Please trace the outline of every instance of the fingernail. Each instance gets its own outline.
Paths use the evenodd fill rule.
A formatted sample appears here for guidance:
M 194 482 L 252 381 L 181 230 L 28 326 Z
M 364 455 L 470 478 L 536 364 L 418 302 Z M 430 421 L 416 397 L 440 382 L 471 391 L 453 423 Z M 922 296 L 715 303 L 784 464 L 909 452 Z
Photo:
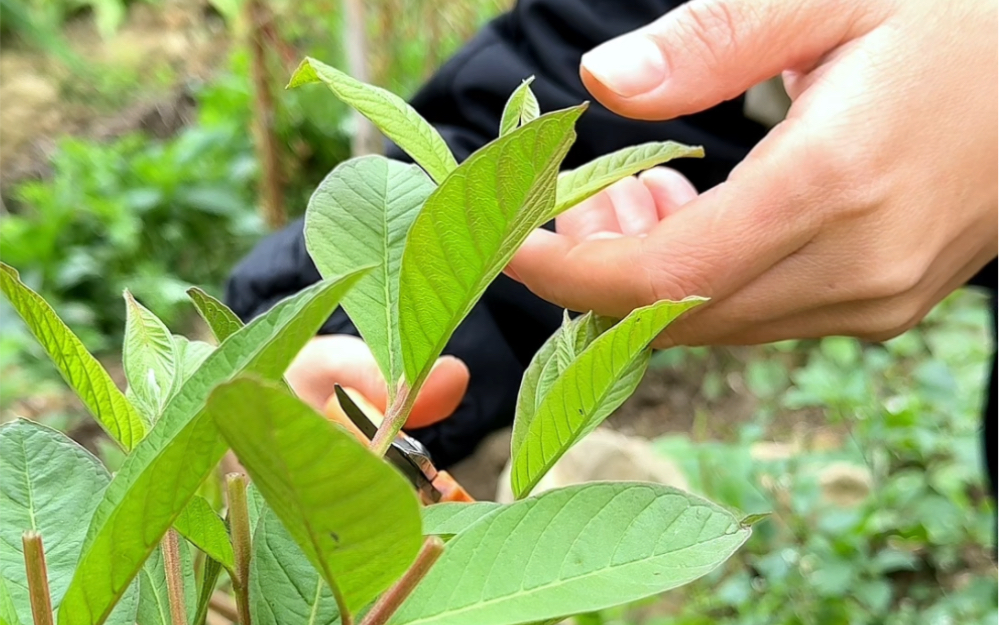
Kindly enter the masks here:
M 601 45 L 582 56 L 581 63 L 585 69 L 606 87 L 620 96 L 626 98 L 640 95 L 651 90 L 663 82 L 667 68 L 660 49 L 649 37 L 639 34 L 630 34 L 612 40 Z

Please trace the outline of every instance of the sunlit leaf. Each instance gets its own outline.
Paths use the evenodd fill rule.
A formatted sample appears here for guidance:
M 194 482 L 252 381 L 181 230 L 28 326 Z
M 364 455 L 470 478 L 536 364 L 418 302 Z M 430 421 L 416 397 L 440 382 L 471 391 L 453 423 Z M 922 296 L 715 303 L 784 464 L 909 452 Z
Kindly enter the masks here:
M 403 255 L 400 279 L 400 331 L 404 339 L 403 350 L 406 379 L 412 386 L 423 380 L 455 329 L 487 287 L 509 262 L 516 250 L 533 230 L 545 222 L 554 205 L 555 181 L 558 168 L 575 137 L 573 127 L 585 105 L 547 114 L 498 139 L 472 155 L 430 195 L 411 228 Z
M 10 597 L 11 605 L 22 623 L 33 623 L 26 582 L 21 535 L 26 530 L 38 531 L 42 536 L 53 608 L 58 614 L 65 590 L 70 583 L 86 535 L 86 524 L 111 476 L 94 456 L 62 433 L 34 422 L 19 419 L 0 426 L 0 576 Z M 124 622 L 135 615 L 134 587 L 129 600 L 113 614 L 114 622 Z
M 136 619 L 140 625 L 172 625 L 162 546 L 155 548 L 144 565 L 139 576 L 140 593 L 138 611 Z M 192 554 L 187 541 L 179 539 L 179 563 L 184 585 L 184 594 L 187 622 L 191 623 L 195 614 L 197 602 L 196 587 Z
M 308 56 L 291 77 L 288 88 L 316 82 L 323 82 L 339 99 L 365 116 L 387 137 L 393 141 L 423 167 L 434 181 L 440 184 L 457 165 L 455 158 L 439 133 L 405 101 L 389 91 L 361 82 L 338 70 Z
M 442 557 L 390 622 L 394 625 L 502 625 L 531 622 L 608 608 L 663 592 L 706 574 L 730 556 L 751 534 L 731 513 L 698 497 L 661 485 L 644 483 L 606 482 L 566 487 L 508 505 L 473 525 L 450 541 Z
M 193 287 L 187 290 L 187 294 L 194 304 L 199 313 L 208 325 L 216 340 L 220 343 L 244 326 L 240 319 L 223 303 L 197 287 Z
M 701 298 L 689 298 L 679 302 L 663 301 L 638 309 L 598 336 L 590 337 L 600 330 L 598 318 L 590 317 L 566 324 L 549 342 L 557 345 L 541 350 L 524 375 L 528 380 L 519 398 L 511 449 L 511 487 L 517 498 L 525 496 L 564 453 L 583 436 L 597 426 L 630 396 L 640 381 L 648 362 L 651 341 L 681 314 L 705 301 Z M 563 364 L 556 367 L 557 375 L 545 377 L 543 358 L 557 358 L 561 341 Z
M 282 389 L 244 378 L 219 386 L 209 401 L 209 411 L 214 414 L 218 426 L 272 509 L 332 590 L 338 591 L 351 613 L 366 605 L 403 573 L 413 561 L 421 543 L 419 505 L 411 485 L 391 466 L 378 458 L 352 436 Z
M 178 370 L 178 362 L 175 343 L 169 330 L 157 316 L 136 301 L 127 290 L 124 295 L 126 306 L 126 322 L 122 353 L 122 362 L 131 397 L 136 406 L 146 418 L 147 424 L 155 423 L 175 389 L 175 380 Z
M 213 387 L 245 371 L 267 379 L 279 379 L 295 355 L 329 317 L 344 292 L 351 287 L 358 274 L 341 279 L 321 282 L 282 302 L 222 343 L 170 401 L 156 426 L 126 460 L 107 489 L 93 516 L 77 570 L 66 594 L 64 605 L 72 607 L 60 613 L 60 625 L 92 625 L 101 622 L 170 526 L 223 456 L 226 446 L 204 406 Z
M 556 206 L 550 215 L 551 219 L 617 181 L 676 158 L 685 157 L 703 157 L 703 148 L 686 146 L 678 143 L 668 142 L 654 142 L 628 147 L 600 157 L 576 169 L 562 173 L 558 179 Z
M 502 113 L 499 134 L 503 136 L 511 132 L 521 125 L 525 124 L 540 116 L 540 110 L 538 102 L 530 86 L 534 79 L 534 75 L 523 81 L 521 85 L 512 93 L 506 104 Z
M 173 393 L 177 392 L 183 384 L 203 363 L 214 350 L 214 346 L 198 340 L 191 340 L 179 335 L 172 336 L 176 351 L 178 367 L 174 382 L 175 387 Z
M 342 163 L 323 180 L 310 200 L 305 219 L 305 238 L 308 251 L 322 275 L 340 275 L 358 266 L 375 265 L 344 298 L 343 306 L 371 350 L 393 392 L 403 372 L 399 331 L 399 273 L 406 236 L 420 208 L 435 186 L 420 168 L 378 156 L 365 156 Z
M 284 625 L 292 623 L 309 623 L 315 625 L 332 625 L 340 622 L 336 601 L 329 587 L 272 511 L 265 508 L 254 533 L 250 578 L 250 600 L 251 620 L 254 625 Z
M 229 534 L 223 521 L 203 497 L 194 496 L 173 523 L 176 530 L 200 550 L 213 559 L 221 563 L 230 571 L 234 569 L 234 555 Z
M 140 414 L 125 397 L 102 366 L 86 349 L 83 344 L 59 318 L 49 304 L 39 295 L 21 283 L 17 271 L 8 265 L 0 262 L 0 287 L 10 303 L 45 350 L 70 387 L 75 391 L 89 411 L 111 436 L 126 449 L 132 449 L 145 435 L 146 428 Z

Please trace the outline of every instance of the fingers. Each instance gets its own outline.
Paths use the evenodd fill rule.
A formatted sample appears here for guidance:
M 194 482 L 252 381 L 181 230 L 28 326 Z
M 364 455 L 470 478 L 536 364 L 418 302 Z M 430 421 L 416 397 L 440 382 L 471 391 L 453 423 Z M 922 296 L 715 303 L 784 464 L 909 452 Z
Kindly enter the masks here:
M 792 133 L 777 131 L 763 141 L 726 182 L 698 197 L 656 225 L 645 238 L 628 237 L 577 242 L 570 237 L 543 231 L 533 233 L 511 261 L 512 273 L 538 296 L 573 310 L 623 316 L 637 307 L 662 299 L 678 300 L 691 295 L 719 298 L 729 295 L 811 240 L 821 222 L 811 208 L 824 191 L 810 184 L 809 169 L 801 163 L 800 150 L 788 138 Z
M 636 177 L 630 176 L 612 185 L 606 189 L 606 193 L 614 209 L 621 233 L 627 236 L 637 236 L 646 234 L 658 223 L 659 217 L 649 189 Z
M 377 411 L 384 413 L 387 407 L 387 390 L 385 380 L 368 347 L 360 338 L 348 335 L 326 335 L 313 338 L 299 354 L 286 373 L 286 377 L 298 396 L 309 405 L 320 411 L 324 410 L 337 384 L 354 390 L 366 399 Z M 424 427 L 450 416 L 458 407 L 467 389 L 470 375 L 466 365 L 454 357 L 444 356 L 436 362 L 414 405 L 406 427 Z
M 557 231 L 574 239 L 580 241 L 596 237 L 602 233 L 618 233 L 621 229 L 613 203 L 605 191 L 588 198 L 572 208 L 556 217 L 556 227 Z
M 872 3 L 834 2 L 797 3 L 778 0 L 694 0 L 672 11 L 653 23 L 605 43 L 584 55 L 581 64 L 581 76 L 585 85 L 595 98 L 614 112 L 633 118 L 654 120 L 671 118 L 700 111 L 737 96 L 752 86 L 778 74 L 785 69 L 811 65 L 825 53 L 872 25 L 871 9 L 858 7 Z
M 651 195 L 659 221 L 666 218 L 697 197 L 697 190 L 684 176 L 675 170 L 665 167 L 656 167 L 642 173 L 638 177 Z
M 457 409 L 467 390 L 470 378 L 469 370 L 461 360 L 451 356 L 443 356 L 436 362 L 421 390 L 406 425 L 407 428 L 418 428 L 427 426 L 447 418 Z

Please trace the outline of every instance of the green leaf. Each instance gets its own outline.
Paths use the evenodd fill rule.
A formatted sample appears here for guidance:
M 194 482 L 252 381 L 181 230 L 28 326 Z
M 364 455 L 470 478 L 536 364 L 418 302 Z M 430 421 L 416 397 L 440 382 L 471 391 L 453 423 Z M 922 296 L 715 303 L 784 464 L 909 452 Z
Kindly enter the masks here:
M 624 319 L 595 338 L 589 338 L 600 330 L 600 319 L 592 317 L 565 325 L 549 342 L 562 342 L 565 365 L 558 368 L 558 375 L 543 380 L 544 368 L 537 375 L 538 358 L 533 361 L 525 374 L 527 381 L 519 398 L 511 449 L 511 483 L 514 494 L 519 498 L 525 496 L 564 453 L 583 436 L 591 431 L 627 399 L 637 386 L 648 364 L 651 341 L 682 313 L 704 302 L 704 298 L 688 298 L 680 302 L 663 301 L 635 310 Z M 551 359 L 544 347 L 538 357 Z M 557 344 L 553 351 L 557 359 L 559 350 Z
M 265 508 L 254 533 L 250 575 L 250 602 L 251 622 L 255 625 L 283 625 L 293 623 L 308 623 L 314 625 L 332 625 L 340 622 L 335 596 L 272 510 Z
M 489 502 L 478 502 L 468 503 L 446 502 L 428 506 L 422 509 L 423 531 L 424 535 L 435 535 L 449 537 L 456 535 L 464 531 L 475 522 L 503 507 L 501 503 Z
M 403 477 L 345 431 L 332 424 L 294 396 L 278 388 L 243 378 L 218 387 L 209 401 L 209 408 L 216 416 L 217 425 L 271 508 L 333 591 L 338 592 L 350 613 L 366 605 L 400 576 L 414 560 L 422 540 L 419 507 L 414 491 Z
M 144 565 L 139 577 L 140 593 L 136 620 L 141 625 L 171 625 L 173 621 L 171 620 L 167 582 L 161 545 L 155 549 Z M 180 567 L 184 583 L 184 595 L 186 610 L 186 619 L 189 624 L 195 615 L 196 609 L 196 585 L 192 554 L 187 541 L 179 540 Z
M 420 384 L 455 329 L 487 287 L 508 263 L 516 250 L 533 230 L 545 222 L 554 205 L 555 180 L 558 168 L 574 139 L 573 124 L 585 109 L 584 105 L 547 114 L 494 141 L 471 156 L 430 195 L 411 228 L 403 255 L 400 279 L 400 333 L 405 339 L 403 350 L 406 379 L 414 387 Z
M 35 530 L 41 534 L 45 551 L 51 595 L 56 609 L 73 573 L 86 531 L 85 523 L 80 521 L 89 518 L 110 478 L 101 463 L 82 447 L 57 431 L 30 421 L 19 419 L 0 427 L 0 558 L 0 577 L 4 578 L 21 621 L 33 623 L 26 585 L 21 535 L 24 530 Z
M 208 556 L 204 564 L 202 576 L 198 593 L 198 597 L 197 606 L 194 619 L 191 621 L 192 625 L 204 625 L 206 620 L 211 598 L 215 590 L 220 575 L 223 568 L 222 564 Z
M 125 291 L 124 296 L 126 304 L 126 322 L 122 353 L 122 362 L 131 397 L 135 405 L 146 418 L 146 423 L 150 425 L 156 421 L 174 391 L 178 367 L 176 348 L 170 331 L 157 316 L 137 302 L 129 291 Z
M 176 350 L 177 358 L 177 374 L 174 380 L 174 394 L 179 391 L 181 387 L 211 354 L 215 347 L 202 341 L 190 340 L 183 336 L 173 335 L 172 339 Z
M 730 556 L 751 534 L 729 512 L 700 498 L 659 484 L 607 482 L 570 486 L 509 505 L 474 524 L 449 542 L 444 554 L 390 622 L 394 625 L 503 625 L 538 621 L 608 608 L 651 596 L 691 581 L 711 571 Z
M 220 343 L 244 326 L 243 322 L 223 303 L 197 287 L 192 287 L 186 291 L 198 312 L 208 325 L 216 340 Z
M 0 625 L 21 625 L 11 596 L 3 577 L 0 575 Z
M 234 555 L 229 534 L 224 522 L 211 507 L 207 500 L 199 496 L 194 496 L 174 522 L 174 528 L 195 546 L 209 557 L 219 562 L 231 572 L 234 567 Z
M 50 357 L 63 377 L 80 398 L 90 412 L 114 440 L 130 451 L 145 435 L 146 428 L 140 414 L 125 397 L 102 366 L 86 349 L 83 344 L 61 320 L 43 298 L 22 283 L 16 270 L 4 263 L 0 263 L 0 287 L 4 294 Z
M 455 158 L 439 133 L 405 101 L 389 91 L 359 81 L 338 70 L 308 56 L 300 65 L 291 77 L 288 88 L 316 82 L 323 82 L 342 101 L 356 110 L 371 121 L 379 130 L 413 158 L 416 163 L 423 167 L 435 182 L 440 183 L 457 167 Z
M 63 596 L 74 572 L 86 534 L 85 520 L 90 517 L 110 479 L 109 474 L 94 456 L 60 432 L 34 422 L 18 419 L 0 427 L 0 561 L 0 576 L 21 622 L 33 623 L 26 583 L 21 536 L 24 530 L 37 530 L 42 536 L 53 608 L 58 614 Z M 135 615 L 135 591 L 133 587 L 127 604 L 123 603 L 114 615 L 116 622 L 124 622 Z
M 310 200 L 305 219 L 305 237 L 307 250 L 322 275 L 339 275 L 360 265 L 375 265 L 376 269 L 363 277 L 343 301 L 343 306 L 370 348 L 393 393 L 403 371 L 398 323 L 399 311 L 399 273 L 406 236 L 422 205 L 436 186 L 420 168 L 377 156 L 365 156 L 342 163 L 323 180 Z
M 594 195 L 617 181 L 676 158 L 685 157 L 700 157 L 704 155 L 703 148 L 686 146 L 678 143 L 668 142 L 654 142 L 628 147 L 600 157 L 576 169 L 562 173 L 558 178 L 556 206 L 548 218 L 553 218 L 586 199 Z
M 89 526 L 84 550 L 64 602 L 73 608 L 60 615 L 60 625 L 90 625 L 101 622 L 158 542 L 223 456 L 226 446 L 204 406 L 213 387 L 245 371 L 269 379 L 279 379 L 294 356 L 328 318 L 345 291 L 351 287 L 359 273 L 334 281 L 323 281 L 276 305 L 221 344 L 169 402 L 161 418 L 140 445 L 130 454 L 106 490 Z
M 535 119 L 540 116 L 540 108 L 537 100 L 530 86 L 534 80 L 534 76 L 530 76 L 512 93 L 506 104 L 502 113 L 499 133 L 500 137 L 508 134 L 518 127 Z

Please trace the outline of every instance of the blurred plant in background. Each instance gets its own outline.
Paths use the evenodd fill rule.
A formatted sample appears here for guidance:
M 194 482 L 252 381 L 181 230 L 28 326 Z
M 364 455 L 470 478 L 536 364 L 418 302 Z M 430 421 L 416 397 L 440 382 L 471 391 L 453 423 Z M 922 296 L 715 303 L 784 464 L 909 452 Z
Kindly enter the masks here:
M 730 370 L 759 402 L 755 419 L 733 428 L 726 440 L 706 440 L 698 434 L 709 427 L 710 415 L 701 415 L 692 436 L 674 435 L 656 441 L 657 448 L 682 466 L 693 490 L 746 513 L 772 513 L 734 559 L 666 604 L 651 604 L 579 619 L 579 625 L 783 625 L 996 623 L 999 598 L 994 561 L 996 515 L 987 499 L 981 445 L 981 414 L 988 362 L 992 356 L 991 321 L 979 295 L 960 291 L 936 308 L 920 327 L 882 345 L 864 345 L 852 339 L 833 337 L 814 342 L 785 343 L 758 349 L 751 360 Z M 704 355 L 696 352 L 685 359 L 672 355 L 672 367 Z
M 230 51 L 226 61 L 206 80 L 187 78 L 151 59 L 145 72 L 107 62 L 90 63 L 71 47 L 60 31 L 67 21 L 92 15 L 103 38 L 112 38 L 133 5 L 123 0 L 0 0 L 0 30 L 64 64 L 62 94 L 91 103 L 99 113 L 116 101 L 122 106 L 137 94 L 169 91 L 169 81 L 180 81 L 196 100 L 197 114 L 173 136 L 161 140 L 140 128 L 110 140 L 82 137 L 60 138 L 50 158 L 51 175 L 9 185 L 0 217 L 0 246 L 5 261 L 19 267 L 26 282 L 41 292 L 94 351 L 120 344 L 124 324 L 120 296 L 126 286 L 169 324 L 182 323 L 184 290 L 193 283 L 218 293 L 229 270 L 267 230 L 261 215 L 258 189 L 261 167 L 251 131 L 255 115 L 252 48 L 244 0 L 217 0 L 174 5 L 158 0 L 147 0 L 153 10 L 182 10 L 186 19 L 208 19 L 213 11 L 221 16 Z M 271 124 L 284 209 L 291 218 L 303 212 L 312 189 L 339 162 L 349 157 L 353 123 L 345 106 L 321 90 L 282 90 L 292 69 L 286 59 L 312 55 L 344 63 L 342 0 L 265 0 L 276 39 L 268 42 L 267 81 L 275 89 Z M 375 42 L 368 63 L 375 82 L 409 95 L 480 25 L 510 3 L 505 0 L 475 0 L 471 2 L 380 0 L 366 4 L 368 37 Z M 35 366 L 41 356 L 9 311 L 0 305 L 0 408 L 50 387 L 51 369 Z

